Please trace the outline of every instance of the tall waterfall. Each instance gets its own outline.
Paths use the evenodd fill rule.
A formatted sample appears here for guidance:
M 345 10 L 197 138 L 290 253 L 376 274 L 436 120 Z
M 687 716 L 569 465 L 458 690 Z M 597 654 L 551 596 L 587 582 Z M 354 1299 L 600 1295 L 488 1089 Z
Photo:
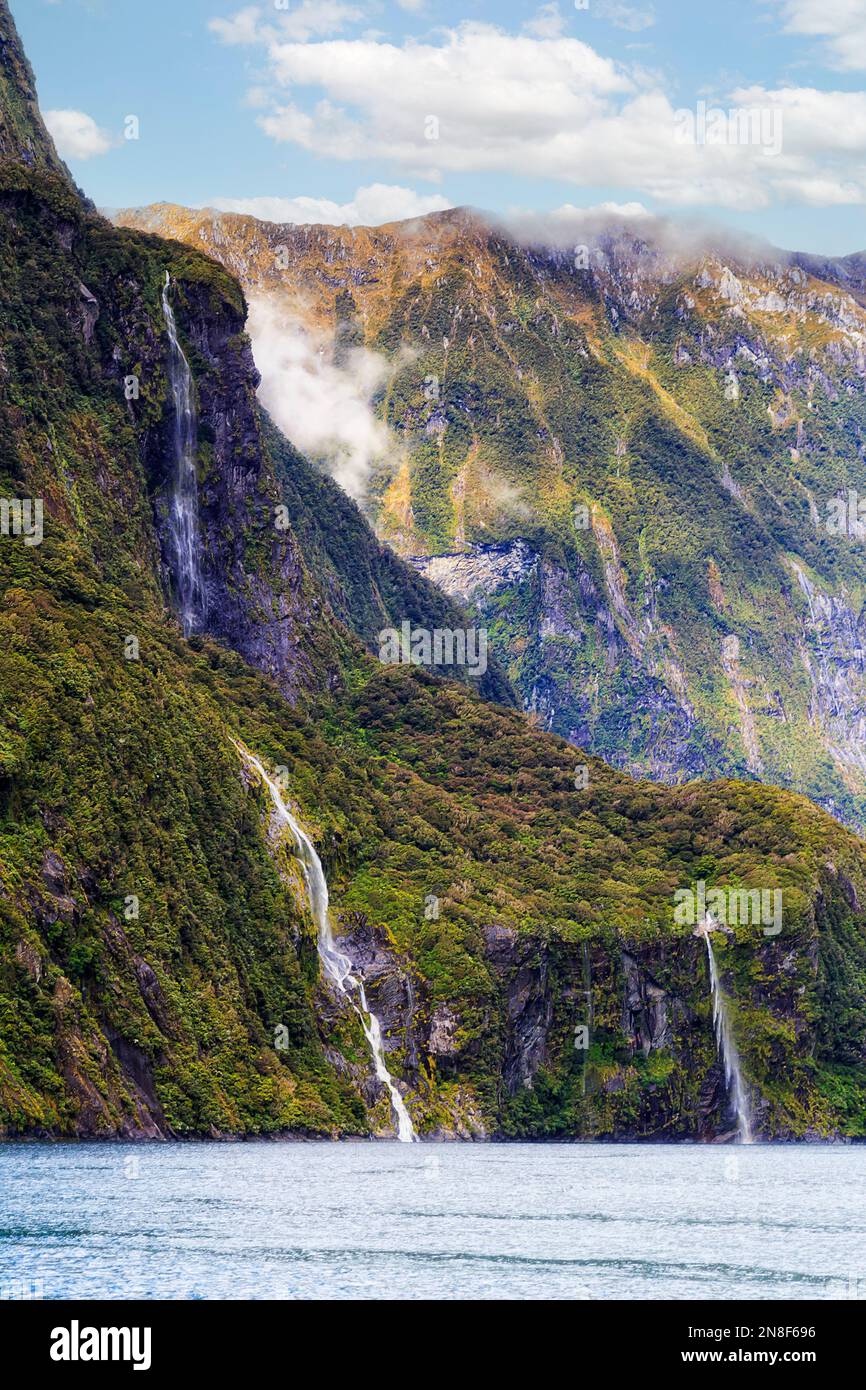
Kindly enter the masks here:
M 175 474 L 169 513 L 169 536 L 173 575 L 177 590 L 181 620 L 185 636 L 203 626 L 206 618 L 206 594 L 201 571 L 196 466 L 197 423 L 193 399 L 192 378 L 188 362 L 178 340 L 176 322 L 168 297 L 170 276 L 167 271 L 162 296 L 162 306 L 169 339 L 169 373 L 174 403 L 174 434 Z
M 362 980 L 352 974 L 352 961 L 338 949 L 330 923 L 328 886 L 320 860 L 309 838 L 286 806 L 278 787 L 268 775 L 260 761 L 240 744 L 235 743 L 241 756 L 255 769 L 267 787 L 278 816 L 291 832 L 298 852 L 312 915 L 316 926 L 318 951 L 325 974 L 348 1000 L 358 1016 L 370 1049 L 377 1078 L 388 1090 L 397 1125 L 398 1137 L 401 1142 L 412 1142 L 416 1137 L 413 1125 L 402 1098 L 386 1066 L 380 1023 L 369 1007 Z
M 749 1101 L 741 1070 L 739 1056 L 733 1036 L 728 1009 L 727 1000 L 721 987 L 711 941 L 712 922 L 704 923 L 699 932 L 705 939 L 707 948 L 713 1007 L 714 1028 L 717 1044 L 723 1063 L 727 1087 L 736 1118 L 740 1143 L 751 1144 L 753 1139 Z

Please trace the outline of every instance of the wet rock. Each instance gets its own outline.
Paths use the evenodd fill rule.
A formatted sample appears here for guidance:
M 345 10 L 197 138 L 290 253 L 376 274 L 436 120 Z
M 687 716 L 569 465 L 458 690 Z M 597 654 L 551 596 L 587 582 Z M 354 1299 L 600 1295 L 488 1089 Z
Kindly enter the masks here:
M 120 1131 L 122 1137 L 162 1139 L 168 1137 L 170 1131 L 156 1093 L 151 1061 L 142 1050 L 110 1028 L 104 1025 L 103 1030 L 110 1044 L 121 1070 L 126 1089 L 132 1102 L 134 1117 L 126 1117 L 122 1123 Z
M 434 1010 L 431 1016 L 427 1045 L 428 1053 L 438 1058 L 453 1058 L 458 1050 L 456 1035 L 459 1025 L 458 1016 L 445 1004 L 440 1004 Z
M 374 927 L 363 913 L 348 913 L 339 918 L 338 947 L 352 962 L 355 973 L 363 980 L 368 1003 L 380 1022 L 385 1053 L 403 1048 L 405 1056 L 405 1071 L 410 1074 L 417 1072 L 422 1062 L 422 1024 L 418 993 L 419 982 L 414 976 L 410 966 L 389 940 L 384 930 Z
M 522 1087 L 531 1088 L 534 1075 L 545 1060 L 547 1039 L 553 1012 L 553 1004 L 548 988 L 549 962 L 547 948 L 532 937 L 525 937 L 516 931 L 499 925 L 490 925 L 483 929 L 486 956 L 500 982 L 505 1004 L 505 1030 L 502 1075 L 507 1089 L 512 1095 Z
M 61 857 L 54 850 L 47 850 L 44 856 L 40 876 L 46 892 L 41 894 L 34 886 L 25 890 L 32 916 L 38 927 L 52 925 L 59 921 L 73 923 L 78 920 L 79 906 L 69 890 L 66 867 Z
M 632 1041 L 635 1048 L 647 1055 L 654 1049 L 664 1048 L 670 1041 L 666 992 L 643 970 L 633 956 L 623 950 L 621 957 L 625 977 L 622 1030 Z
M 66 869 L 62 859 L 56 852 L 49 850 L 45 853 L 41 869 L 41 875 L 43 883 L 53 895 L 59 898 L 67 895 L 66 878 Z
M 79 287 L 81 299 L 79 322 L 80 330 L 87 344 L 92 341 L 94 329 L 100 313 L 100 307 L 97 299 L 84 284 L 80 282 Z

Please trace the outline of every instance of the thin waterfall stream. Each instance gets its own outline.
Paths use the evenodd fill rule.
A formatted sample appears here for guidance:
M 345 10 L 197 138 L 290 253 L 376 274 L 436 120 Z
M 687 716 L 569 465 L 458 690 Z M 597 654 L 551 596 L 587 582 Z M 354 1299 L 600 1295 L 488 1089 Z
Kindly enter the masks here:
M 747 1090 L 743 1078 L 738 1051 L 734 1040 L 727 1000 L 721 985 L 711 940 L 711 932 L 715 924 L 709 918 L 697 930 L 697 934 L 704 936 L 707 948 L 713 1010 L 714 1029 L 718 1048 L 722 1059 L 727 1087 L 737 1124 L 738 1135 L 742 1144 L 753 1144 L 752 1120 Z
M 185 637 L 204 625 L 207 611 L 206 594 L 201 568 L 196 467 L 197 423 L 190 367 L 179 342 L 175 317 L 168 296 L 171 276 L 167 270 L 162 293 L 162 307 L 169 340 L 169 375 L 175 412 L 174 433 L 175 472 L 169 512 L 169 537 L 173 574 L 177 590 L 181 621 Z
M 352 973 L 352 962 L 338 947 L 334 937 L 329 914 L 329 895 L 327 881 L 317 852 L 306 833 L 286 806 L 279 788 L 256 757 L 240 743 L 234 744 L 243 758 L 258 774 L 267 788 L 278 817 L 290 830 L 298 853 L 312 916 L 316 926 L 318 951 L 324 972 L 340 993 L 346 997 L 358 1016 L 371 1053 L 377 1078 L 387 1089 L 396 1121 L 398 1138 L 402 1142 L 413 1142 L 417 1137 L 403 1099 L 386 1065 L 379 1020 L 370 1009 L 362 980 Z

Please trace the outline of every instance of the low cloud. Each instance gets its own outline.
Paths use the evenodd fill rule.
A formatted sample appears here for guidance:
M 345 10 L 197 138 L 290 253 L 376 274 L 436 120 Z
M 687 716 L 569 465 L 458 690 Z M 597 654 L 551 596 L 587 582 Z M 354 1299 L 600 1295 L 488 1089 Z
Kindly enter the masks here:
M 582 208 L 568 203 L 543 214 L 516 208 L 504 217 L 493 219 L 508 234 L 523 245 L 554 247 L 560 250 L 585 250 L 593 267 L 605 263 L 608 244 L 620 241 L 639 242 L 649 251 L 679 266 L 710 254 L 752 265 L 782 260 L 786 256 L 763 238 L 712 222 L 704 217 L 679 217 L 675 219 L 657 215 L 638 203 L 619 204 L 607 202 Z
M 344 225 L 355 226 L 378 226 L 388 222 L 405 220 L 444 210 L 451 206 L 449 200 L 439 195 L 420 195 L 408 187 L 378 183 L 359 188 L 349 202 L 341 204 L 327 199 L 299 196 L 290 198 L 265 196 L 240 199 L 216 198 L 210 204 L 219 211 L 246 214 L 275 223 Z
M 74 110 L 63 109 L 44 111 L 45 123 L 61 157 L 65 158 L 85 160 L 106 154 L 112 147 L 112 140 L 96 123 L 93 118 L 86 113 Z
M 228 19 L 215 18 L 208 21 L 208 28 L 226 45 L 243 46 L 283 39 L 301 42 L 339 32 L 348 25 L 360 22 L 365 16 L 363 9 L 342 0 L 303 0 L 282 13 L 256 5 L 247 6 Z
M 292 145 L 325 160 L 381 162 L 411 178 L 439 182 L 448 174 L 490 173 L 566 182 L 579 187 L 620 189 L 673 206 L 714 206 L 748 211 L 791 202 L 828 206 L 866 202 L 866 93 L 781 85 L 718 92 L 687 109 L 676 109 L 658 73 L 605 57 L 587 43 L 562 31 L 562 9 L 545 3 L 516 35 L 494 24 L 467 22 L 399 43 L 369 35 L 298 42 L 272 30 L 258 38 L 265 50 L 258 92 L 260 127 L 278 143 Z M 826 34 L 838 66 L 856 67 L 866 53 L 859 0 L 784 0 L 781 10 L 790 30 Z M 603 13 L 612 21 L 635 29 L 646 23 L 652 13 L 615 0 L 605 0 Z M 709 131 L 699 106 L 712 108 Z
M 635 33 L 653 26 L 657 20 L 653 6 L 641 8 L 615 0 L 594 0 L 592 11 L 593 17 L 603 19 L 618 28 Z
M 830 65 L 843 70 L 866 70 L 866 9 L 862 0 L 783 0 L 781 7 L 786 33 L 823 39 L 826 58 Z
M 621 203 L 607 201 L 584 207 L 566 203 L 546 212 L 520 208 L 512 209 L 506 217 L 497 220 L 524 238 L 533 238 L 553 244 L 571 244 L 579 231 L 602 229 L 622 224 L 635 230 L 642 223 L 652 224 L 658 221 L 656 215 L 639 202 Z
M 372 401 L 383 388 L 391 369 L 386 359 L 363 348 L 352 348 L 340 365 L 334 364 L 331 338 L 320 336 L 270 299 L 258 295 L 250 300 L 247 328 L 253 343 L 254 358 L 262 378 L 259 398 L 281 430 L 300 451 L 322 463 L 350 496 L 363 500 L 373 465 L 394 457 L 400 446 L 385 424 L 375 416 Z

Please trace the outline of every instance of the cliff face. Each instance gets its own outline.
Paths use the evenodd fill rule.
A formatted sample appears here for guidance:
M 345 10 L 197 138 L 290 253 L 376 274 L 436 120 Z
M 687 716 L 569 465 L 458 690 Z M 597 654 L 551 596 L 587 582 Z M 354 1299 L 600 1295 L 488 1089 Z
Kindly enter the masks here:
M 728 1137 L 730 1100 L 714 1045 L 704 945 L 673 915 L 677 894 L 697 886 L 782 895 L 779 932 L 745 918 L 717 934 L 716 951 L 762 1135 L 861 1136 L 866 1128 L 866 854 L 863 843 L 801 797 L 733 782 L 672 789 L 633 781 L 466 686 L 376 661 L 364 649 L 385 617 L 435 625 L 458 611 L 374 539 L 357 511 L 284 442 L 258 412 L 241 291 L 223 269 L 181 245 L 108 225 L 89 210 L 66 177 L 18 158 L 0 163 L 0 979 L 0 1133 L 162 1136 L 299 1132 L 324 1136 L 394 1132 L 357 1017 L 322 978 L 299 862 L 235 745 L 239 738 L 270 766 L 320 851 L 341 933 L 381 1015 L 388 1061 L 422 1135 Z M 186 640 L 179 622 L 168 501 L 178 463 L 163 290 L 166 275 L 195 405 L 196 552 L 208 598 L 206 623 Z M 595 639 L 638 655 L 654 639 L 651 620 L 630 610 L 623 542 L 599 519 L 595 533 L 602 567 L 574 571 Z M 473 600 L 478 581 L 537 586 L 549 624 L 570 621 L 563 567 L 549 547 L 515 536 L 461 565 L 459 595 Z M 742 658 L 728 651 L 730 680 L 743 686 Z M 845 626 L 814 597 L 815 621 Z
M 98 533 L 97 563 L 134 573 L 154 598 L 154 579 L 168 608 L 175 603 L 168 531 L 175 470 L 175 407 L 168 375 L 168 347 L 161 296 L 166 274 L 171 277 L 169 294 L 193 377 L 201 567 L 208 612 L 202 629 L 274 678 L 291 701 L 301 692 L 331 688 L 355 647 L 352 630 L 373 646 L 380 628 L 407 618 L 428 627 L 456 626 L 465 621 L 460 611 L 402 561 L 384 555 L 350 502 L 325 480 L 317 485 L 314 472 L 261 417 L 255 395 L 258 377 L 244 330 L 246 307 L 237 285 L 214 265 L 174 244 L 117 231 L 88 212 L 68 183 L 26 174 L 18 164 L 6 165 L 1 198 L 6 216 L 9 312 L 30 313 L 31 288 L 14 262 L 16 229 L 24 229 L 41 256 L 59 261 L 54 275 L 42 277 L 47 310 L 56 320 L 30 347 L 14 329 L 14 350 L 28 357 L 26 371 L 37 371 L 59 344 L 50 339 L 54 326 L 82 390 L 103 393 L 113 428 L 137 452 L 143 488 L 131 493 L 129 477 L 117 476 L 106 490 L 112 511 L 110 531 L 101 530 L 106 498 L 91 497 L 85 534 Z M 59 497 L 50 430 L 69 437 L 76 432 L 62 400 L 56 410 L 45 392 L 46 422 L 11 413 L 9 447 L 19 440 L 21 455 L 31 454 L 43 428 L 42 459 L 33 479 L 60 506 L 87 520 L 84 498 Z M 293 526 L 305 526 L 307 534 L 328 532 L 338 520 L 345 537 L 334 558 L 309 547 L 312 566 L 321 569 L 327 558 L 328 584 L 313 582 Z M 376 558 L 361 584 L 376 597 L 362 611 L 344 598 L 365 545 Z M 514 699 L 494 665 L 481 688 L 508 703 Z M 86 410 L 79 424 L 90 414 L 100 449 L 107 447 L 102 417 Z M 111 463 L 105 458 L 100 475 L 77 486 L 104 488 Z M 353 527 L 359 544 L 354 548 L 347 534 Z M 330 588 L 333 609 L 322 589 Z
M 9 401 L 9 448 L 33 464 L 29 481 L 43 490 L 51 506 L 75 519 L 101 573 L 136 574 L 154 599 L 157 585 L 170 603 L 173 581 L 166 552 L 168 500 L 176 464 L 173 447 L 174 407 L 167 376 L 167 342 L 159 297 L 166 273 L 171 273 L 181 329 L 195 365 L 202 566 L 208 594 L 207 630 L 273 676 L 290 698 L 320 677 L 326 650 L 330 667 L 339 665 L 339 635 L 321 643 L 324 608 L 306 573 L 292 534 L 275 526 L 276 488 L 255 405 L 256 374 L 243 328 L 244 306 L 236 287 L 212 268 L 162 244 L 119 235 L 88 213 L 64 184 L 27 178 L 14 164 L 5 170 L 2 200 L 9 277 L 6 296 L 12 337 L 8 373 L 25 364 L 34 372 L 59 349 L 69 353 L 71 385 L 84 395 L 73 419 L 62 391 L 56 406 L 45 390 L 35 419 Z M 59 262 L 53 273 L 41 276 L 45 320 L 29 345 L 10 315 L 32 312 L 26 272 L 14 266 L 14 235 L 23 231 L 41 255 Z M 56 465 L 80 430 L 100 454 L 101 471 L 74 484 Z M 106 456 L 110 428 L 138 455 L 136 475 L 130 478 Z
M 8 6 L 4 3 L 0 9 L 0 157 L 17 161 L 29 168 L 39 168 L 69 179 L 68 170 L 59 158 L 39 111 L 33 72 L 21 46 Z
M 782 867 L 789 836 L 808 803 L 776 791 L 726 783 L 673 790 L 633 783 L 591 761 L 582 818 L 572 803 L 573 770 L 563 744 L 532 733 L 520 738 L 481 704 L 459 710 L 459 745 L 474 750 L 469 763 L 440 748 L 441 728 L 412 715 L 411 733 L 391 692 L 371 686 L 361 699 L 364 725 L 377 752 L 401 757 L 417 774 L 432 777 L 441 798 L 458 796 L 469 777 L 477 792 L 452 823 L 457 857 L 434 878 L 407 870 L 424 923 L 407 921 L 405 899 L 370 865 L 342 897 L 346 948 L 365 969 L 372 958 L 371 993 L 427 1122 L 444 1134 L 724 1138 L 735 1134 L 731 1100 L 713 1038 L 704 943 L 688 925 L 676 927 L 662 884 L 696 879 L 712 864 L 713 882 L 735 883 L 745 843 L 789 883 L 782 895 L 798 917 L 745 929 L 742 919 L 714 937 L 716 961 L 733 1009 L 758 1132 L 780 1138 L 827 1133 L 823 1088 L 846 1113 L 843 1129 L 863 1110 L 854 1079 L 862 1069 L 864 947 L 848 916 L 862 912 L 862 891 L 833 853 L 813 862 L 822 888 L 801 898 Z M 488 873 L 476 862 L 462 874 L 459 854 L 490 829 Z M 454 812 L 437 796 L 423 812 L 430 833 L 444 830 Z M 388 900 L 392 939 L 370 928 L 381 901 Z M 557 865 L 569 864 L 568 906 L 558 907 Z M 414 974 L 398 948 L 410 940 Z M 458 711 L 447 701 L 444 727 L 452 726 Z M 630 868 L 617 856 L 622 834 Z M 814 1019 L 832 1021 L 832 1039 Z M 518 901 L 530 920 L 511 915 Z M 515 880 L 513 851 L 523 867 Z
M 203 578 L 207 601 L 206 618 L 200 630 L 238 652 L 250 664 L 272 676 L 289 699 L 340 678 L 340 667 L 352 645 L 309 575 L 293 532 L 281 524 L 277 509 L 281 500 L 255 399 L 258 377 L 244 330 L 245 306 L 232 285 L 230 293 L 196 277 L 200 267 L 190 267 L 192 274 L 170 290 L 193 371 L 197 422 L 198 515 Z M 162 551 L 163 587 L 170 593 L 173 581 L 166 537 L 175 462 L 172 445 L 173 407 L 170 392 L 165 393 L 167 408 L 157 428 L 144 437 L 144 453 Z M 158 380 L 165 375 L 165 338 L 161 331 L 153 344 L 153 355 L 142 360 L 143 373 Z M 164 247 L 153 247 L 157 260 Z
M 859 257 L 838 261 L 712 246 L 696 250 L 661 234 L 595 233 L 589 245 L 561 247 L 526 242 L 462 210 L 379 229 L 277 226 L 245 217 L 162 206 L 121 214 L 122 223 L 160 228 L 211 254 L 293 321 L 330 340 L 336 362 L 347 339 L 381 355 L 392 371 L 377 405 L 395 438 L 393 465 L 371 475 L 367 507 L 379 533 L 456 599 L 465 600 L 467 565 L 477 571 L 472 589 L 496 650 L 524 704 L 552 730 L 632 773 L 678 781 L 694 775 L 745 775 L 803 791 L 853 826 L 866 825 L 866 788 L 861 753 L 866 722 L 866 549 L 855 506 L 866 496 L 866 322 Z M 538 558 L 529 566 L 490 566 L 490 554 L 519 545 Z M 831 637 L 822 606 L 836 614 Z

